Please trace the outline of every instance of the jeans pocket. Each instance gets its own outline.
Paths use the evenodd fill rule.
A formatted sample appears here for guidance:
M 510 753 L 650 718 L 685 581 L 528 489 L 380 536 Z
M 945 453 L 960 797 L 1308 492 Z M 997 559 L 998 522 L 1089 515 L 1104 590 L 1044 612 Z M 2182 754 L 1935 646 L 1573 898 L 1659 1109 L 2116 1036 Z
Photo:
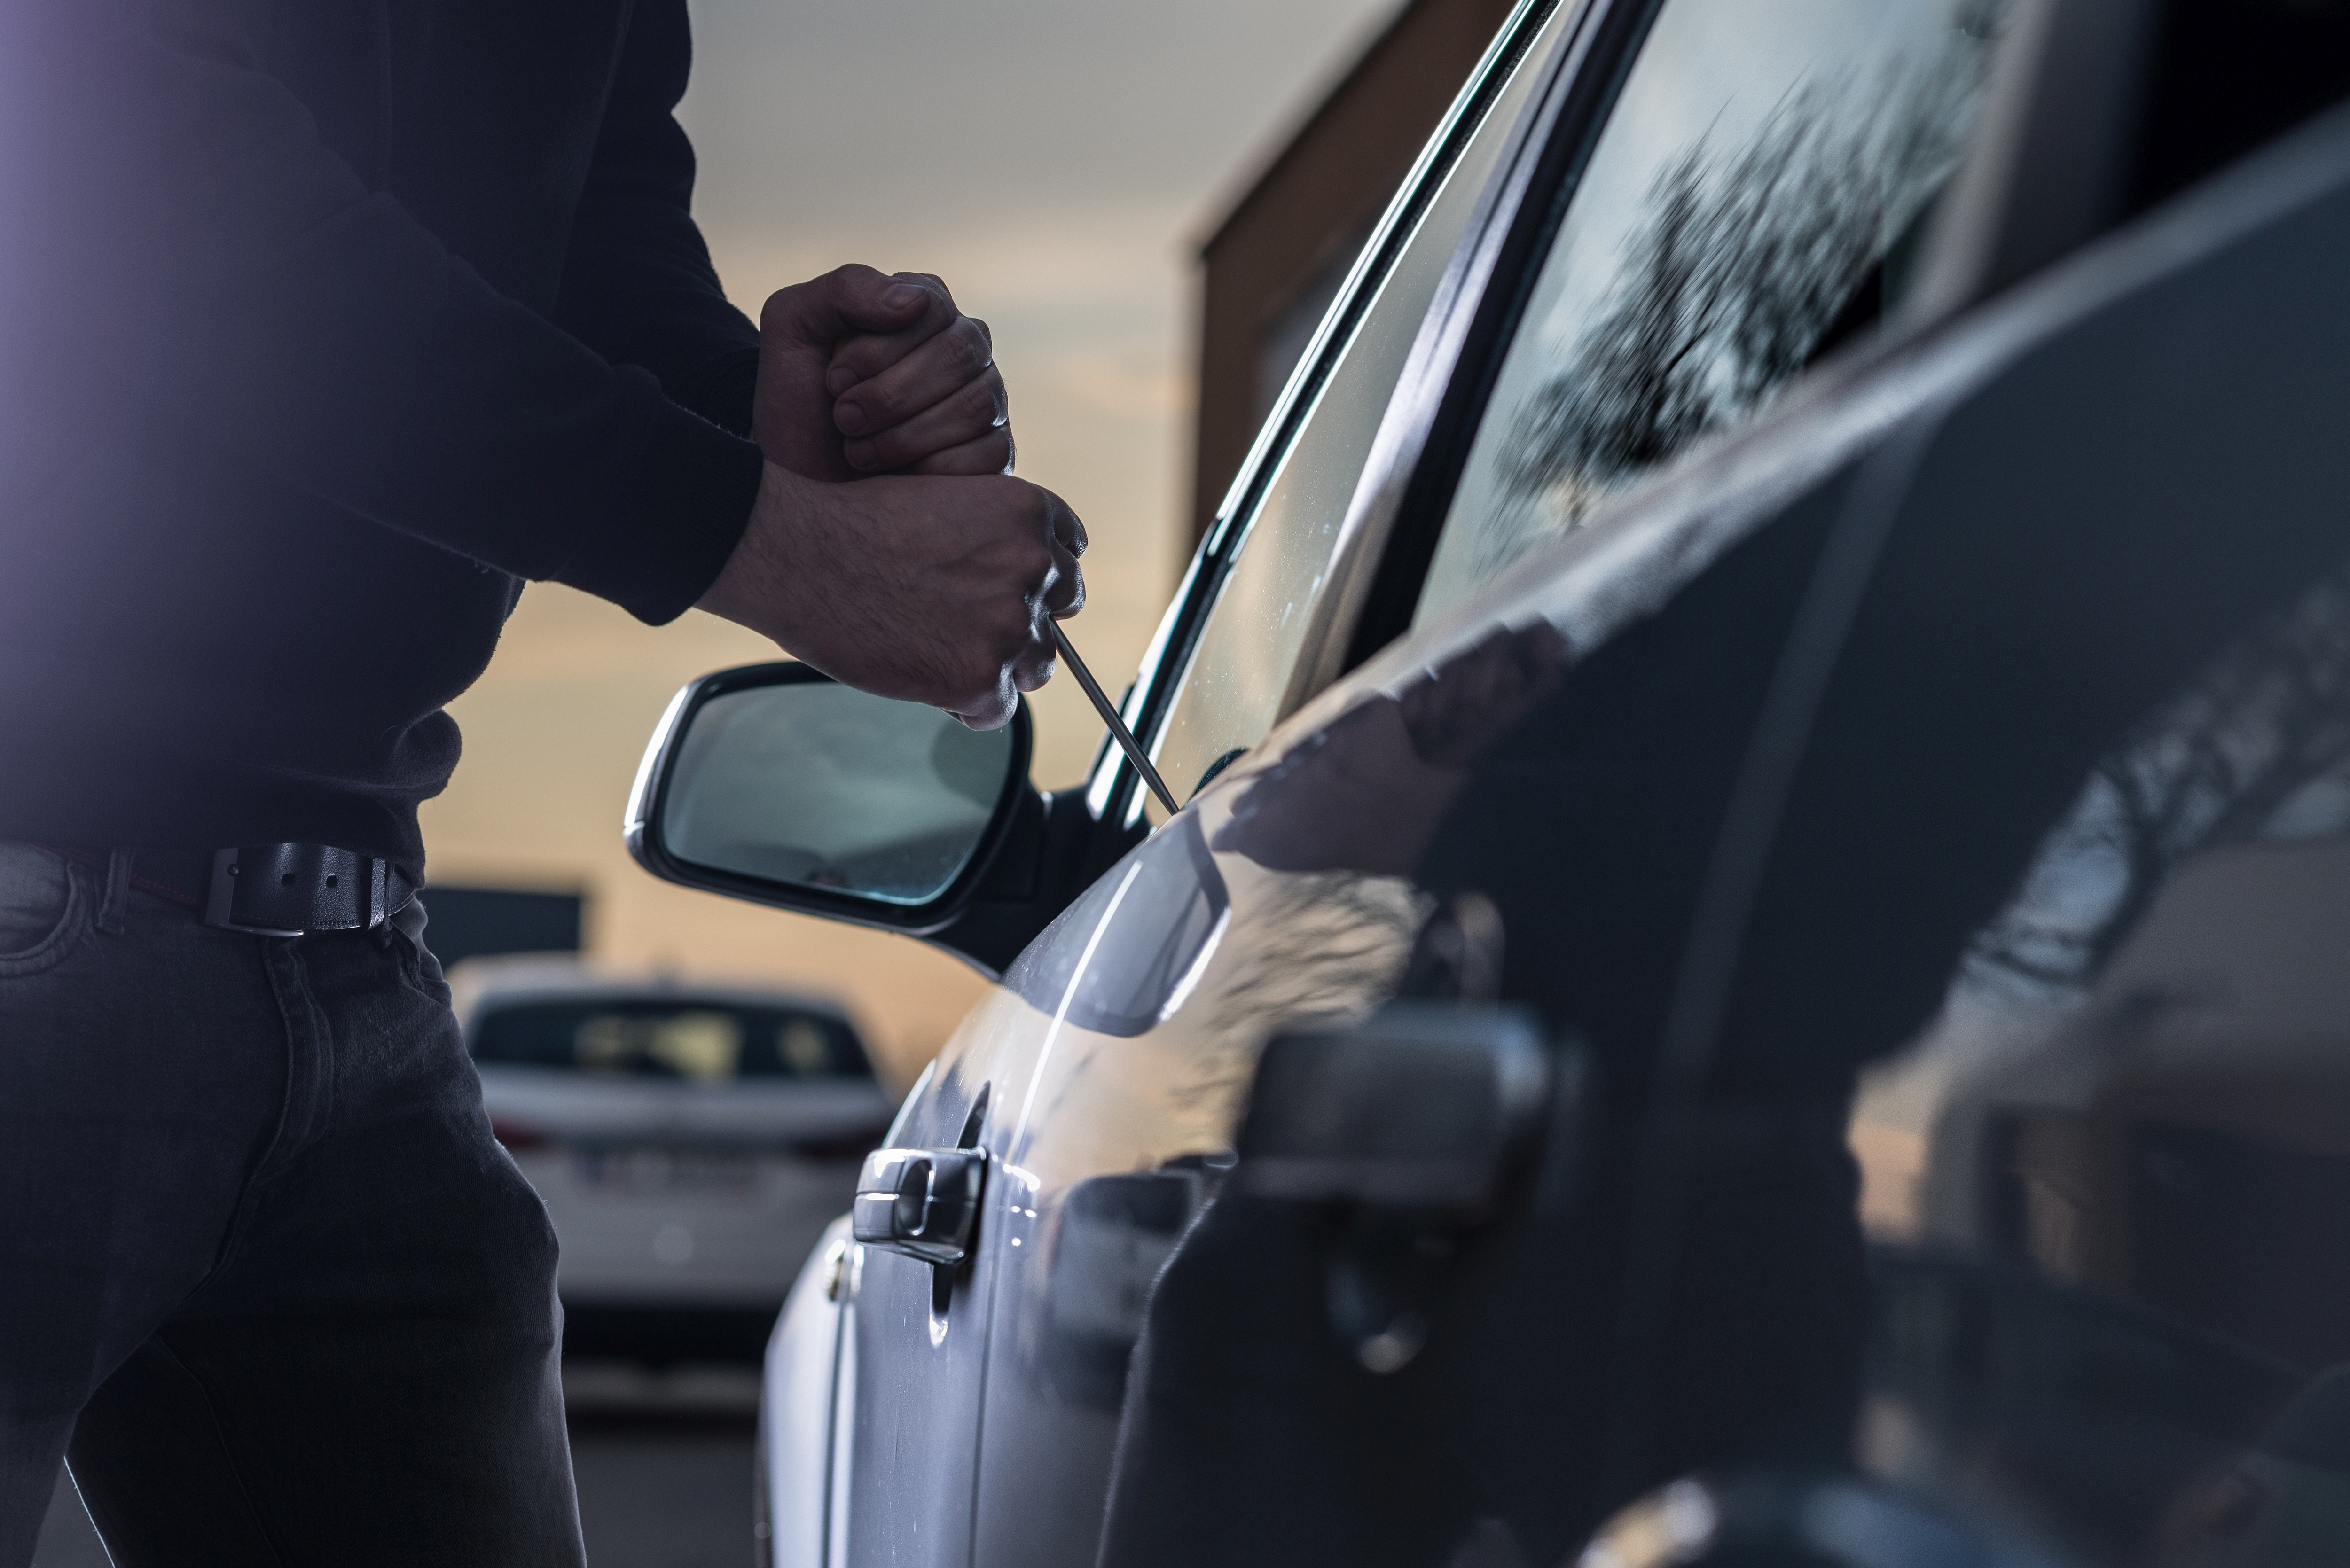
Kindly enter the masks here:
M 79 879 L 65 857 L 39 846 L 20 842 L 0 841 L 0 976 L 21 975 L 55 963 L 73 945 L 84 922 L 86 900 Z
M 411 986 L 432 1000 L 446 1007 L 452 998 L 440 962 L 422 938 L 429 919 L 421 895 L 390 917 L 388 922 L 401 948 L 401 974 Z

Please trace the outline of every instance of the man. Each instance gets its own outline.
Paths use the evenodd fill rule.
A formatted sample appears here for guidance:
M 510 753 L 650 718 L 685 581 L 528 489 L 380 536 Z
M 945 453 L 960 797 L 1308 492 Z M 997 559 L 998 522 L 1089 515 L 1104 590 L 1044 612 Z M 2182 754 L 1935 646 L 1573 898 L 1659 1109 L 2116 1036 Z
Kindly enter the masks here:
M 557 1383 L 553 1239 L 540 1204 L 492 1139 L 422 929 L 417 803 L 444 786 L 459 743 L 442 707 L 483 670 L 524 578 L 565 581 L 660 623 L 700 603 L 855 685 L 996 725 L 1052 669 L 1045 619 L 1079 607 L 1082 529 L 1052 495 L 1007 476 L 1012 444 L 987 337 L 934 279 L 847 268 L 773 297 L 758 330 L 725 304 L 689 213 L 692 155 L 671 114 L 687 80 L 682 0 L 12 0 L 0 8 L 0 1568 L 25 1565 L 64 1454 L 118 1564 L 576 1564 L 582 1560 Z

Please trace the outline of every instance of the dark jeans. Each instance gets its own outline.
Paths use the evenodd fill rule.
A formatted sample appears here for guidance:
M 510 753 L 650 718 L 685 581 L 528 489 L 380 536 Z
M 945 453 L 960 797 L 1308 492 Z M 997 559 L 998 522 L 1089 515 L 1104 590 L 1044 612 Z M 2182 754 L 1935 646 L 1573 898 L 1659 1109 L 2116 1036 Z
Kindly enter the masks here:
M 63 1456 L 118 1565 L 580 1564 L 583 1561 L 559 1389 L 555 1241 L 543 1205 L 492 1137 L 439 970 L 421 940 L 424 911 L 413 904 L 383 930 L 275 940 L 205 928 L 191 911 L 39 848 L 0 841 L 0 1568 L 26 1565 Z

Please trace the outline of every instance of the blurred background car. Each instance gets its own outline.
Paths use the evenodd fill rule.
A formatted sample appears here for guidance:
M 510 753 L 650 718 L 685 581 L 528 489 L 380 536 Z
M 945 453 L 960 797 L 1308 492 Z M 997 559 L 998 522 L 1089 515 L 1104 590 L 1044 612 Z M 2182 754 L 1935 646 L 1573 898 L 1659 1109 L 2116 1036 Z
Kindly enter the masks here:
M 755 1360 L 797 1269 L 827 1222 L 847 1206 L 860 1155 L 879 1142 L 894 1109 L 848 1017 L 831 1001 L 778 992 L 611 978 L 570 962 L 536 959 L 480 959 L 458 967 L 452 984 L 494 1132 L 546 1201 L 561 1246 L 558 1284 L 565 1308 L 567 1356 L 620 1356 L 651 1362 Z

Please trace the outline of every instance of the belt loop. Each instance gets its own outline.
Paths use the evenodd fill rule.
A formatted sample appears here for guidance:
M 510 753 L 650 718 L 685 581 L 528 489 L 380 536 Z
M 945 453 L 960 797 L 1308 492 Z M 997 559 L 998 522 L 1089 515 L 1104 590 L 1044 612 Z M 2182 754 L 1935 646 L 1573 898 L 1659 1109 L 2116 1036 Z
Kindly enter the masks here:
M 119 936 L 124 930 L 130 878 L 135 852 L 131 848 L 117 846 L 109 849 L 105 885 L 97 919 L 98 930 L 107 934 Z

